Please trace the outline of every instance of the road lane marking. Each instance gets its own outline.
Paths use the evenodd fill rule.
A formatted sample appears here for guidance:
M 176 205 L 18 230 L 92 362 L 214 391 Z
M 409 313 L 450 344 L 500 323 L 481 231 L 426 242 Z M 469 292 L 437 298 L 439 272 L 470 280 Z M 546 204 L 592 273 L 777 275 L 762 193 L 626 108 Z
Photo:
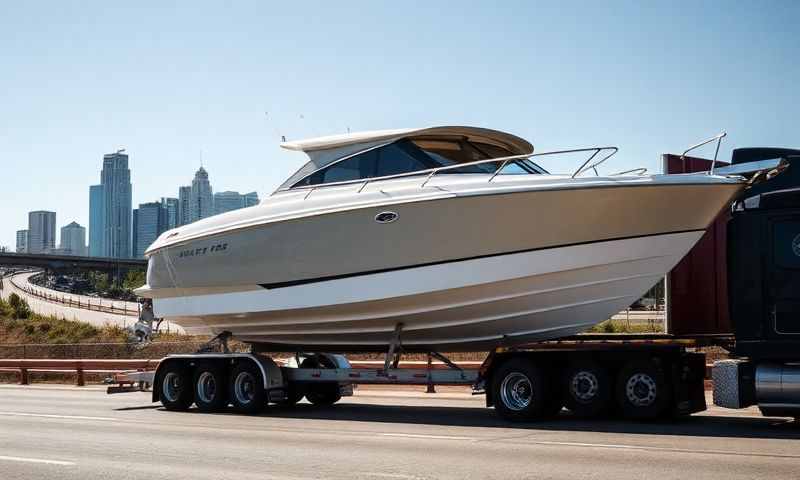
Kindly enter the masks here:
M 592 448 L 600 448 L 645 451 L 698 454 L 713 455 L 746 456 L 784 458 L 800 458 L 800 455 L 789 454 L 748 452 L 717 450 L 700 450 L 680 448 L 650 446 L 609 444 L 574 442 L 549 441 L 530 441 L 526 443 L 531 444 L 549 446 L 564 446 Z
M 0 416 L 12 416 L 25 417 L 48 418 L 62 419 L 81 420 L 117 421 L 117 419 L 109 417 L 80 416 L 72 415 L 41 414 L 18 412 L 4 412 L 0 411 Z
M 0 461 L 7 461 L 18 462 L 33 463 L 54 465 L 65 466 L 72 466 L 77 465 L 73 462 L 56 460 L 41 459 L 35 458 L 15 457 L 9 456 L 0 456 Z
M 434 435 L 416 434 L 394 433 L 381 433 L 380 435 L 387 437 L 415 438 L 428 439 L 456 440 L 469 441 L 473 441 L 477 439 L 470 437 L 454 436 Z

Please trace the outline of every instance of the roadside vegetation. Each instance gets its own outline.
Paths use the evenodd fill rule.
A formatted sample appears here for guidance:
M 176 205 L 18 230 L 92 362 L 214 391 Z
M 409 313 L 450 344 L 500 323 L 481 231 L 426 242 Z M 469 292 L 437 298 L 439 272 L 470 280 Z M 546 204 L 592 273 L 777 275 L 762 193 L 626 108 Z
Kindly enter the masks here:
M 97 327 L 87 323 L 50 316 L 39 315 L 33 312 L 25 300 L 12 292 L 7 301 L 0 298 L 0 343 L 8 344 L 35 343 L 51 343 L 56 344 L 94 342 L 126 342 L 128 338 L 128 332 L 122 327 L 109 325 Z
M 586 332 L 589 333 L 623 333 L 632 334 L 655 333 L 663 333 L 663 323 L 659 322 L 639 323 L 634 323 L 632 324 L 623 320 L 608 320 L 594 326 Z

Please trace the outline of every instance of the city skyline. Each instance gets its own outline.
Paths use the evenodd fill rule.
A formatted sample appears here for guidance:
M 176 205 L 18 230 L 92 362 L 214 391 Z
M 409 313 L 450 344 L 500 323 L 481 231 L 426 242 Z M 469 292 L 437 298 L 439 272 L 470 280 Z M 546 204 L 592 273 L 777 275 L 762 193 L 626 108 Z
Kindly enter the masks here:
M 177 190 L 179 197 L 162 197 L 157 201 L 140 203 L 138 208 L 132 208 L 133 185 L 130 181 L 131 172 L 130 157 L 122 150 L 104 155 L 100 176 L 103 183 L 89 186 L 89 229 L 74 221 L 60 228 L 61 236 L 56 235 L 56 211 L 28 211 L 28 228 L 15 230 L 15 243 L 11 246 L 2 245 L 3 248 L 20 253 L 45 253 L 118 258 L 140 258 L 148 246 L 164 231 L 211 216 L 258 204 L 259 198 L 256 191 L 241 194 L 237 191 L 225 190 L 214 195 L 208 172 L 201 166 L 195 173 L 191 186 L 179 186 Z M 128 238 L 124 237 L 126 217 L 131 219 L 127 226 Z M 116 254 L 107 245 L 117 242 Z M 115 221 L 117 225 L 111 229 L 105 227 Z M 115 188 L 122 193 L 115 197 L 113 193 Z M 220 207 L 216 207 L 216 198 L 220 198 Z M 108 213 L 113 206 L 115 213 Z M 83 247 L 76 246 L 82 241 Z M 180 204 L 183 198 L 185 205 Z

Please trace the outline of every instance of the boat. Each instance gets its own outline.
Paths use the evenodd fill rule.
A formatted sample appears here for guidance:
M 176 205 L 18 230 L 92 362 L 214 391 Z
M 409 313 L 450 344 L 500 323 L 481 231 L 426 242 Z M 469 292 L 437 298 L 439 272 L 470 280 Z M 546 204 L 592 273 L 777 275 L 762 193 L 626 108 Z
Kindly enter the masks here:
M 596 168 L 618 150 L 614 146 L 536 153 L 530 142 L 506 132 L 467 126 L 438 127 L 351 133 L 280 144 L 283 148 L 306 153 L 310 160 L 259 205 L 218 215 L 165 232 L 148 249 L 147 283 L 135 293 L 153 299 L 155 314 L 182 326 L 189 334 L 219 334 L 224 332 L 267 351 L 381 351 L 394 341 L 405 351 L 462 351 L 508 346 L 577 334 L 631 305 L 683 258 L 713 220 L 746 184 L 745 177 L 717 172 L 676 175 L 649 175 L 641 169 L 602 177 Z M 577 153 L 589 157 L 571 174 L 550 174 L 535 162 L 540 156 Z

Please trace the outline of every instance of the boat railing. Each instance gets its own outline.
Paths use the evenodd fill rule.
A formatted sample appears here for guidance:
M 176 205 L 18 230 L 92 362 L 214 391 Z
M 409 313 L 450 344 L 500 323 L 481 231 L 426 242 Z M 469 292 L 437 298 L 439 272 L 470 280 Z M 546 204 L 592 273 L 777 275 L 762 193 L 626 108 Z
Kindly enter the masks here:
M 727 133 L 724 131 L 708 139 L 696 144 L 691 146 L 682 153 L 680 158 L 683 163 L 685 168 L 685 158 L 686 154 L 698 148 L 713 142 L 716 141 L 716 145 L 715 152 L 708 174 L 713 175 L 715 166 L 717 159 L 722 139 L 726 137 Z
M 632 174 L 637 175 L 644 175 L 649 170 L 645 167 L 638 167 L 640 168 L 636 168 L 619 172 L 614 173 L 609 176 L 619 176 Z
M 514 161 L 554 155 L 587 152 L 591 152 L 589 158 L 576 170 L 571 175 L 572 179 L 589 170 L 593 170 L 598 176 L 597 167 L 618 152 L 618 147 L 606 146 L 604 147 L 595 147 L 516 155 L 480 160 L 417 171 L 363 179 L 349 180 L 338 182 L 332 182 L 318 185 L 294 187 L 294 191 L 308 189 L 308 193 L 304 196 L 305 200 L 318 188 L 356 184 L 361 184 L 358 190 L 359 193 L 363 191 L 367 185 L 373 182 L 399 178 L 426 175 L 424 179 L 419 188 L 425 187 L 434 176 L 442 172 L 461 169 L 472 166 L 498 162 L 499 166 L 486 182 L 492 182 L 508 164 Z M 598 160 L 594 160 L 602 152 L 608 152 Z

